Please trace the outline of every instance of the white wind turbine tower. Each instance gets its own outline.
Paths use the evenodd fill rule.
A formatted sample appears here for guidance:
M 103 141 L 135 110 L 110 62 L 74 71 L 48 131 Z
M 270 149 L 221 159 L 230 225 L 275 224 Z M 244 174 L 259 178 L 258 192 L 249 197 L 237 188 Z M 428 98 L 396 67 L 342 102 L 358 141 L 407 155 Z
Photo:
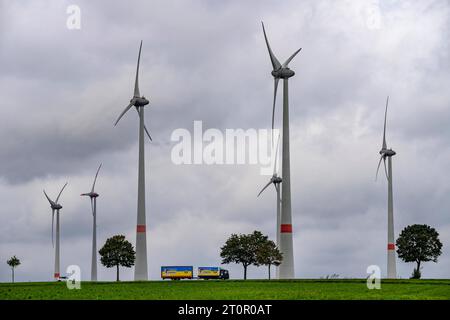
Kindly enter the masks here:
M 283 113 L 282 142 L 282 172 L 283 180 L 281 198 L 281 207 L 280 243 L 279 248 L 283 255 L 283 260 L 279 268 L 279 277 L 282 279 L 291 279 L 295 277 L 294 270 L 293 244 L 292 229 L 291 195 L 290 172 L 289 125 L 289 111 L 288 88 L 288 79 L 296 74 L 295 72 L 288 68 L 288 65 L 295 56 L 300 52 L 301 48 L 296 51 L 282 64 L 276 58 L 272 51 L 268 41 L 263 22 L 262 24 L 263 31 L 270 58 L 272 63 L 273 69 L 271 73 L 274 78 L 274 93 L 272 119 L 272 131 L 274 126 L 274 118 L 277 89 L 279 80 L 283 78 Z
M 91 281 L 97 281 L 97 254 L 96 231 L 96 200 L 99 195 L 99 194 L 94 191 L 97 177 L 102 164 L 100 164 L 96 173 L 92 187 L 90 192 L 81 194 L 81 196 L 88 196 L 90 197 L 91 207 L 93 218 L 93 229 L 92 248 L 92 252 L 91 273 Z
M 142 41 L 141 41 L 139 50 L 136 74 L 134 92 L 133 96 L 129 104 L 122 112 L 116 121 L 114 125 L 116 125 L 127 111 L 134 106 L 139 116 L 140 121 L 139 130 L 139 154 L 138 177 L 138 190 L 137 213 L 136 244 L 136 254 L 134 280 L 148 280 L 147 252 L 146 231 L 145 189 L 145 167 L 144 130 L 146 133 L 150 140 L 152 140 L 144 123 L 144 108 L 149 102 L 144 96 L 140 96 L 139 85 L 138 81 L 140 58 L 142 46 Z
M 392 170 L 392 156 L 396 155 L 395 151 L 387 148 L 386 137 L 386 125 L 388 104 L 389 100 L 389 95 L 386 102 L 383 136 L 382 148 L 379 152 L 381 156 L 378 165 L 376 173 L 376 177 L 377 177 L 381 162 L 383 159 L 385 173 L 388 183 L 388 229 L 387 262 L 387 277 L 391 279 L 396 279 L 396 261 L 395 250 L 394 227 L 393 202 Z M 386 157 L 388 160 L 388 167 L 386 170 Z
M 62 205 L 58 203 L 60 197 L 68 182 L 66 182 L 59 193 L 55 201 L 52 201 L 48 196 L 44 189 L 45 196 L 50 204 L 52 211 L 52 244 L 55 248 L 55 254 L 54 273 L 54 277 L 56 280 L 60 280 L 60 219 L 59 215 L 61 208 L 62 210 Z M 54 224 L 54 220 L 55 210 L 56 212 L 56 246 L 54 245 L 53 234 Z
M 276 192 L 276 206 L 277 210 L 276 225 L 276 244 L 279 248 L 280 242 L 280 231 L 281 225 L 280 227 L 281 215 L 281 204 L 280 189 L 280 185 L 282 182 L 282 178 L 277 174 L 278 169 L 277 164 L 278 155 L 279 141 L 280 136 L 278 136 L 277 146 L 276 149 L 273 174 L 271 178 L 267 184 L 263 188 L 259 193 L 258 196 L 259 197 L 265 189 L 269 187 L 270 183 L 274 185 Z M 279 266 L 276 269 L 276 278 L 279 278 Z

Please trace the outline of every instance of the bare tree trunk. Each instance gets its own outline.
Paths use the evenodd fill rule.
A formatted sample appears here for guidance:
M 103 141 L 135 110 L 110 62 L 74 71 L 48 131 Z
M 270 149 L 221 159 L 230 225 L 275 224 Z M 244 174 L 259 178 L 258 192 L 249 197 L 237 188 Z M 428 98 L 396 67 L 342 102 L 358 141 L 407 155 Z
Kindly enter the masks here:
M 248 279 L 247 278 L 247 265 L 244 265 L 244 280 Z
M 268 275 L 270 281 L 271 279 L 271 266 L 269 263 L 268 268 Z
M 117 263 L 116 270 L 116 280 L 118 283 L 119 279 L 119 266 Z
M 12 267 L 12 283 L 16 282 L 15 281 L 14 268 L 14 267 Z

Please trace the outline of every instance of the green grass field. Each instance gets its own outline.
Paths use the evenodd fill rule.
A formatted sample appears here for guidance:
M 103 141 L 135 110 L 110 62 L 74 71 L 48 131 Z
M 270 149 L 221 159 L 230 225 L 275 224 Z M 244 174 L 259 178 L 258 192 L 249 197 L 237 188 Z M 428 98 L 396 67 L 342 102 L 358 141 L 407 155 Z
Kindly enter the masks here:
M 450 299 L 450 280 L 381 280 L 381 290 L 368 290 L 366 286 L 366 280 L 301 280 L 279 281 L 251 280 L 245 281 L 239 280 L 217 281 L 159 281 L 137 282 L 99 282 L 95 283 L 87 282 L 82 282 L 80 290 L 69 290 L 64 282 L 55 283 L 51 282 L 39 283 L 0 283 L 0 299 L 63 299 L 109 299 L 162 299 L 166 300 L 189 299 L 316 299 L 343 299 L 347 300 L 360 299 L 387 299 L 391 300 L 406 299 Z

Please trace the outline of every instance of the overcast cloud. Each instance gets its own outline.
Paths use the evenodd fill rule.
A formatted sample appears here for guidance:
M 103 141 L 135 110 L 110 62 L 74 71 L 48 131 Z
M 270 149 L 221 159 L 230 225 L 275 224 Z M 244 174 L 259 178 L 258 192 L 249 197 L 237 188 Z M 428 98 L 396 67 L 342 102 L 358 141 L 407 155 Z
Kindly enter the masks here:
M 306 278 L 336 273 L 343 277 L 365 277 L 367 265 L 378 264 L 386 274 L 387 186 L 385 179 L 373 180 L 381 145 L 385 98 L 390 95 L 387 144 L 398 152 L 393 160 L 395 235 L 409 224 L 426 223 L 436 228 L 445 247 L 438 263 L 425 263 L 422 275 L 427 278 L 450 278 L 450 69 L 450 5 L 448 1 L 191 1 L 28 1 L 0 0 L 0 281 L 10 281 L 10 271 L 4 261 L 15 254 L 23 261 L 15 276 L 18 281 L 46 281 L 52 279 L 54 252 L 51 243 L 51 212 L 42 191 L 43 187 L 54 197 L 66 180 L 70 183 L 61 198 L 61 239 L 62 273 L 69 264 L 81 265 L 83 279 L 90 279 L 91 219 L 89 201 L 78 194 L 89 191 L 98 163 L 104 163 L 98 181 L 98 244 L 103 244 L 107 237 L 120 233 L 135 243 L 137 184 L 137 114 L 129 112 L 115 128 L 112 124 L 132 96 L 139 40 L 143 40 L 140 81 L 141 92 L 151 101 L 146 110 L 146 123 L 155 141 L 146 145 L 148 256 L 150 279 L 159 279 L 160 265 L 220 265 L 219 248 L 231 233 L 249 233 L 257 229 L 275 238 L 275 193 L 271 189 L 257 200 L 256 195 L 268 179 L 256 165 L 174 165 L 171 160 L 171 133 L 178 128 L 193 130 L 193 120 L 203 120 L 203 128 L 270 128 L 273 80 L 260 22 L 264 20 L 274 53 L 283 61 L 299 47 L 304 48 L 290 65 L 297 75 L 290 80 L 291 150 L 295 270 L 297 277 Z M 73 3 L 81 8 L 81 30 L 66 29 L 66 7 Z M 397 261 L 399 277 L 409 277 L 414 266 Z M 99 267 L 99 280 L 114 280 L 114 271 Z M 249 268 L 250 278 L 266 277 L 266 268 Z M 242 268 L 231 264 L 228 268 L 233 278 L 242 277 Z M 134 269 L 123 270 L 122 280 L 132 280 Z M 282 113 L 278 105 L 276 122 L 279 127 Z

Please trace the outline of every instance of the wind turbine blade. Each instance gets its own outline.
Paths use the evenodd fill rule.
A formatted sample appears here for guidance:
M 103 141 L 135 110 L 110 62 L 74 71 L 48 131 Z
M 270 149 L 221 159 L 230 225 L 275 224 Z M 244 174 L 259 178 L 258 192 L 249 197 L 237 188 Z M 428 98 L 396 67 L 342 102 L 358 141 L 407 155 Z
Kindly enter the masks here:
M 117 124 L 123 116 L 133 105 L 131 102 L 122 112 L 116 121 L 114 125 L 115 127 Z
M 279 78 L 274 78 L 274 93 L 273 104 L 272 121 L 272 139 L 273 137 L 274 123 L 275 109 L 276 105 L 276 101 L 277 89 L 279 81 Z M 272 141 L 273 143 L 273 138 Z
M 67 185 L 68 183 L 67 181 L 62 188 L 58 195 L 58 197 L 57 197 L 55 202 L 58 203 L 58 201 L 60 197 L 61 194 Z
M 93 200 L 94 202 L 93 198 L 90 198 L 91 204 L 92 215 L 94 216 L 94 209 Z
M 148 131 L 146 126 L 145 125 L 144 123 L 144 129 L 147 135 L 150 140 L 151 142 L 152 140 L 152 139 Z
M 279 147 L 280 135 L 279 133 L 277 141 L 275 157 L 274 166 L 274 170 L 273 175 L 275 176 L 277 173 L 277 165 L 278 153 Z
M 261 22 L 262 24 L 263 31 L 265 39 L 266 44 L 268 49 L 270 58 L 272 63 L 273 69 L 276 70 L 282 67 L 281 66 L 280 62 L 277 59 L 272 51 L 267 38 L 263 22 Z
M 95 176 L 91 191 L 92 192 L 94 192 L 94 189 L 97 177 L 101 167 L 102 167 L 102 162 L 99 166 Z
M 285 68 L 287 67 L 290 62 L 302 49 L 301 47 L 300 49 L 299 49 L 292 54 L 283 64 L 282 67 Z
M 383 154 L 380 158 L 377 168 L 376 172 L 376 176 L 375 181 L 377 181 L 377 178 L 378 174 L 382 159 L 383 159 Z
M 383 144 L 382 148 L 385 149 L 387 149 L 386 136 L 386 130 L 387 114 L 388 105 L 389 99 L 389 95 L 387 98 L 385 112 L 384 126 L 383 137 Z
M 262 192 L 273 182 L 271 181 L 269 181 L 259 193 L 257 197 L 259 197 Z
M 275 182 L 274 185 L 275 188 L 277 192 L 279 188 L 279 187 Z
M 47 199 L 51 206 L 52 205 L 55 203 L 48 197 L 48 196 L 45 191 L 44 189 L 43 191 Z
M 147 135 L 150 140 L 151 142 L 152 140 L 152 139 L 149 133 L 145 124 L 144 125 L 144 129 Z M 135 108 L 140 118 L 141 114 L 137 107 Z
M 54 230 L 53 232 L 54 228 L 54 213 L 55 211 L 56 210 L 52 209 L 52 247 L 54 247 Z
M 384 162 L 384 168 L 387 180 L 389 180 L 389 178 L 386 166 L 386 158 L 385 157 L 383 158 Z
M 139 87 L 138 80 L 139 70 L 140 60 L 142 45 L 142 40 L 141 40 L 138 57 L 137 67 L 136 74 L 135 84 L 134 91 L 134 97 L 140 97 Z

